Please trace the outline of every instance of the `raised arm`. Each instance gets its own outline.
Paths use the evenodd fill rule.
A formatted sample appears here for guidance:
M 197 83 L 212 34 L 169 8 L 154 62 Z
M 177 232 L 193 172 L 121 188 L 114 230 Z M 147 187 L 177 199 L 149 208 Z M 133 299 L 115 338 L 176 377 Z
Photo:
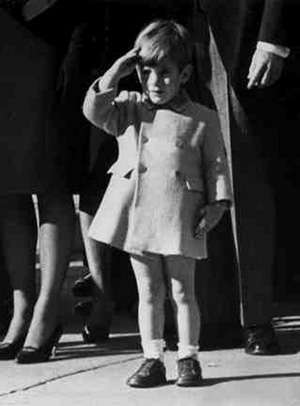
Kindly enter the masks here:
M 110 134 L 117 136 L 125 129 L 129 117 L 128 110 L 130 107 L 128 103 L 128 92 L 122 92 L 117 98 L 118 86 L 120 79 L 132 73 L 135 68 L 137 60 L 137 49 L 132 49 L 127 53 L 116 61 L 105 73 L 102 77 L 96 80 L 90 87 L 85 98 L 83 105 L 83 113 L 88 120 L 96 126 L 101 128 Z

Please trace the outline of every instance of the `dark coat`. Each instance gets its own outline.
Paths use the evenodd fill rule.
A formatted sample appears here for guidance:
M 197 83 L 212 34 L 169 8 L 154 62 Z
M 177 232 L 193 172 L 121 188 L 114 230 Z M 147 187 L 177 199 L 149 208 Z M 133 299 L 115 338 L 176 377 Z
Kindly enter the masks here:
M 300 12 L 296 5 L 296 0 L 231 0 L 226 2 L 223 0 L 199 0 L 200 7 L 206 14 L 220 54 L 227 72 L 230 76 L 231 83 L 235 86 L 244 86 L 248 70 L 253 52 L 258 41 L 262 41 L 284 46 L 289 47 L 297 45 L 298 38 L 297 33 L 297 25 L 293 20 L 295 13 Z
M 84 83 L 88 84 L 90 80 L 88 62 L 84 64 L 80 63 L 90 51 L 86 45 L 90 43 L 82 27 L 78 24 L 78 20 L 69 19 L 67 24 L 59 24 L 63 29 L 53 29 L 53 22 L 47 16 L 42 21 L 26 22 L 0 9 L 1 29 L 0 63 L 1 79 L 1 113 L 0 160 L 2 167 L 0 178 L 1 193 L 41 193 L 47 190 L 67 190 L 77 191 L 87 165 L 88 137 L 89 126 L 82 116 L 81 107 L 85 90 Z M 67 17 L 62 11 L 60 17 Z
M 0 9 L 0 124 L 1 128 L 0 143 L 0 190 L 2 194 L 20 192 L 18 193 L 33 192 L 40 190 L 45 175 L 43 171 L 46 154 L 45 142 L 46 138 L 46 123 L 48 111 L 48 102 L 52 97 L 55 80 L 52 67 L 54 60 L 53 50 L 43 42 L 35 37 L 32 33 L 8 14 Z
M 90 82 L 104 67 L 109 59 L 123 51 L 114 46 L 116 37 L 120 47 L 124 46 L 124 53 L 130 47 L 137 32 L 144 25 L 141 18 L 126 28 L 127 35 L 120 39 L 119 28 L 124 28 L 131 9 L 116 3 L 110 6 L 109 16 L 101 2 L 93 1 L 75 2 L 71 9 L 69 0 L 51 1 L 30 1 L 24 5 L 22 20 L 20 8 L 11 10 L 14 14 L 9 14 L 0 8 L 1 27 L 0 68 L 1 75 L 0 118 L 1 131 L 0 142 L 0 160 L 2 167 L 0 178 L 1 193 L 40 193 L 46 190 L 70 190 L 78 194 L 84 184 L 88 174 L 89 158 L 89 139 L 90 125 L 82 115 L 81 108 L 85 92 Z M 143 7 L 134 6 L 139 16 L 143 13 L 145 19 L 150 17 Z
M 297 43 L 297 24 L 291 21 L 297 5 L 296 1 L 272 0 L 195 0 L 191 28 L 198 44 L 197 71 L 198 88 L 204 90 L 202 94 L 206 95 L 204 82 L 208 83 L 213 100 L 219 113 L 232 173 L 235 202 L 232 212 L 232 218 L 239 264 L 239 283 L 244 315 L 243 319 L 246 324 L 255 323 L 262 323 L 270 319 L 272 274 L 276 257 L 276 249 L 280 244 L 275 232 L 275 225 L 281 210 L 284 193 L 280 189 L 283 183 L 279 181 L 286 159 L 280 152 L 286 138 L 288 109 L 291 85 L 295 89 L 297 73 L 294 47 Z M 258 40 L 290 47 L 293 55 L 288 58 L 282 77 L 275 85 L 263 89 L 247 90 L 247 74 Z

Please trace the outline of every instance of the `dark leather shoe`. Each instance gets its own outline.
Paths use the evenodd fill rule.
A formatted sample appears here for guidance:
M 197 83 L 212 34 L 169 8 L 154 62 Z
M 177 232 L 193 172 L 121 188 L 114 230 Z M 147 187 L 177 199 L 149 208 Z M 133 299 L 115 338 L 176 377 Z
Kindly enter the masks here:
M 142 364 L 139 368 L 126 382 L 129 386 L 139 388 L 145 388 L 159 386 L 167 383 L 166 376 L 166 372 L 164 364 L 158 359 L 154 359 L 145 359 Z
M 177 361 L 178 377 L 176 381 L 177 386 L 185 387 L 200 386 L 203 382 L 201 369 L 199 361 L 191 357 L 180 359 Z
M 24 343 L 26 336 L 22 336 L 22 337 L 15 341 L 10 343 L 4 342 L 0 343 L 0 360 L 10 360 L 15 358 L 22 347 Z
M 245 353 L 252 355 L 275 355 L 280 353 L 280 346 L 276 337 L 274 329 L 271 325 L 258 325 L 256 326 L 252 326 L 245 329 Z
M 89 344 L 92 343 L 99 344 L 105 342 L 109 339 L 110 327 L 111 326 L 100 326 L 96 328 L 91 328 L 86 325 L 85 325 L 82 331 L 82 335 L 83 339 L 84 342 Z
M 91 274 L 88 274 L 83 277 L 76 280 L 72 288 L 73 295 L 76 297 L 84 297 L 93 296 L 94 284 L 93 278 L 92 278 Z

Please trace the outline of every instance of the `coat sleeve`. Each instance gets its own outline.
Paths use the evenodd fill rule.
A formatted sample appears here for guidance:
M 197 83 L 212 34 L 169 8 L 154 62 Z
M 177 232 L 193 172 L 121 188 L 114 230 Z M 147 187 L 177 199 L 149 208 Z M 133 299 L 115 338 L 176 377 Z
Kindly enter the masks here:
M 133 115 L 135 100 L 135 95 L 125 91 L 121 92 L 117 97 L 116 93 L 116 89 L 112 88 L 102 92 L 97 90 L 97 80 L 89 88 L 83 103 L 83 114 L 91 123 L 100 128 L 109 134 L 116 136 L 122 135 L 128 126 L 133 123 Z
M 217 114 L 213 111 L 210 112 L 206 126 L 202 149 L 203 153 L 203 170 L 206 187 L 207 197 L 207 202 L 212 203 L 217 201 L 226 200 L 230 204 L 232 201 L 232 190 L 230 180 L 227 156 Z
M 300 4 L 300 0 L 265 0 L 264 3 L 263 13 L 261 22 L 259 36 L 258 40 L 291 48 L 299 52 L 300 42 L 300 27 L 299 22 Z
M 284 14 L 284 0 L 265 0 L 264 5 L 258 40 L 261 41 L 271 43 L 277 45 L 288 46 L 287 39 L 287 34 L 283 16 Z

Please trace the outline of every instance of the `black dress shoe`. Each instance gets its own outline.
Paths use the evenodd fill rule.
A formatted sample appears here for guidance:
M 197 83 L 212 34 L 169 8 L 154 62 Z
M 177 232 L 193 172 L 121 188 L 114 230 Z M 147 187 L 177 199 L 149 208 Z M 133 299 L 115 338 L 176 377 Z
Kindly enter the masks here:
M 0 360 L 10 360 L 15 358 L 22 347 L 24 343 L 26 336 L 22 336 L 22 337 L 15 341 L 10 343 L 6 342 L 4 342 L 0 343 Z
M 16 362 L 20 364 L 27 364 L 38 363 L 48 361 L 51 356 L 55 354 L 56 347 L 61 336 L 63 331 L 62 326 L 58 325 L 48 339 L 43 345 L 38 348 L 33 347 L 29 346 L 23 347 L 21 351 L 17 354 Z
M 185 387 L 189 387 L 200 386 L 203 382 L 200 364 L 199 361 L 191 357 L 180 359 L 177 361 L 178 377 L 176 381 L 177 386 Z
M 166 376 L 166 372 L 164 364 L 158 359 L 154 359 L 145 359 L 141 366 L 139 368 L 126 382 L 129 386 L 139 388 L 147 388 L 162 385 L 167 383 Z
M 94 282 L 91 274 L 87 274 L 87 275 L 83 277 L 76 280 L 72 288 L 73 295 L 76 297 L 84 297 L 93 296 L 94 286 Z
M 89 344 L 93 343 L 98 344 L 106 342 L 109 338 L 110 328 L 110 326 L 100 326 L 96 328 L 91 328 L 86 325 L 85 325 L 82 331 L 82 336 L 85 343 Z
M 280 353 L 280 346 L 276 337 L 274 329 L 271 325 L 258 325 L 256 326 L 252 326 L 245 329 L 245 353 L 252 355 L 275 355 Z

